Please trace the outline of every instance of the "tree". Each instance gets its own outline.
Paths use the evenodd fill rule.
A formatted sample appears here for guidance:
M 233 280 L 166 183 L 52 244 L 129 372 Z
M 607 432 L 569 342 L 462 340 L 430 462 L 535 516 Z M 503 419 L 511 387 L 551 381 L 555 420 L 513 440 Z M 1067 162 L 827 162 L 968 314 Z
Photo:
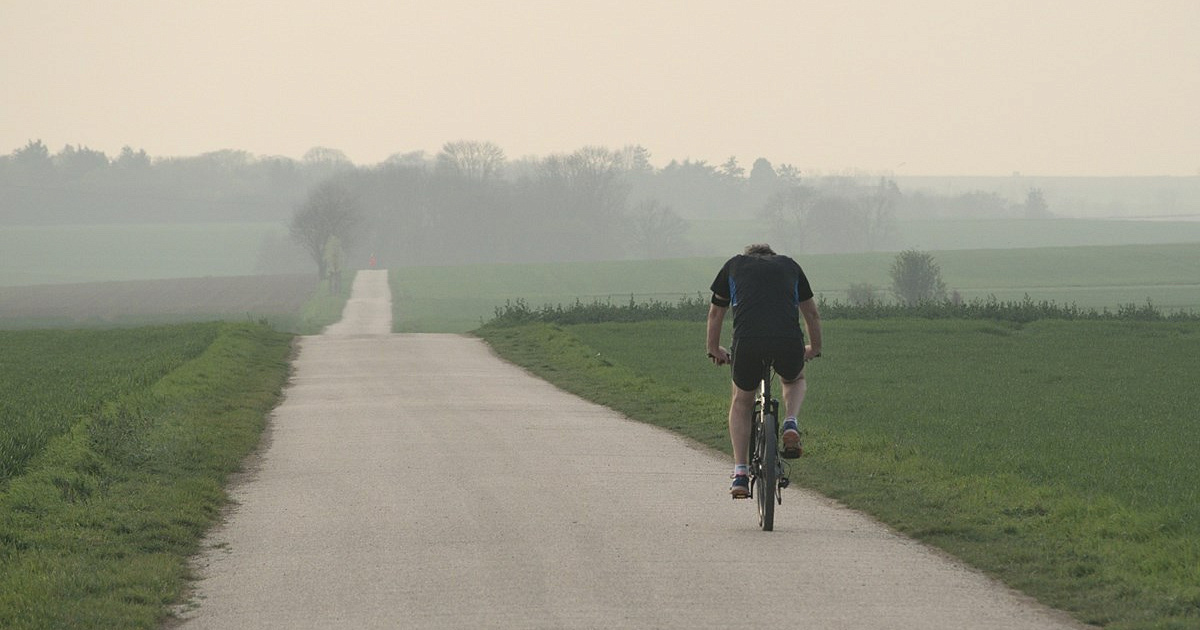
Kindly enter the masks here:
M 335 295 L 341 293 L 341 279 L 344 254 L 339 237 L 335 234 L 329 236 L 323 248 L 323 259 L 325 267 L 329 280 L 328 288 L 330 293 Z
M 621 149 L 618 153 L 621 168 L 628 172 L 643 175 L 648 175 L 653 174 L 654 168 L 650 162 L 651 155 L 649 150 L 640 145 L 627 145 Z
M 812 236 L 808 229 L 808 218 L 816 199 L 816 190 L 807 186 L 792 186 L 779 191 L 772 195 L 761 209 L 759 216 L 767 222 L 771 233 L 781 242 L 783 250 L 805 250 L 805 246 L 811 243 Z
M 641 202 L 634 207 L 631 213 L 631 236 L 630 247 L 633 254 L 646 259 L 653 259 L 685 254 L 688 247 L 684 237 L 688 229 L 688 223 L 677 214 L 668 206 L 662 205 L 654 199 Z
M 336 236 L 339 249 L 348 246 L 352 241 L 362 220 L 358 199 L 345 184 L 335 180 L 328 180 L 315 187 L 294 214 L 290 229 L 291 237 L 306 250 L 318 266 L 318 274 L 321 279 L 326 278 L 329 270 L 326 255 L 326 247 L 332 237 Z
M 902 195 L 894 181 L 882 178 L 874 187 L 854 177 L 838 176 L 812 180 L 817 185 L 785 186 L 780 181 L 776 190 L 760 206 L 758 215 L 769 223 L 773 234 L 778 234 L 798 248 L 810 253 L 873 251 L 885 249 L 896 232 L 895 210 Z
M 1042 191 L 1040 188 L 1031 188 L 1028 192 L 1024 205 L 1025 218 L 1040 219 L 1049 218 L 1052 216 Z
M 776 174 L 783 184 L 791 186 L 799 185 L 801 178 L 801 172 L 799 168 L 790 164 L 785 163 L 780 165 L 776 171 Z
M 946 288 L 941 276 L 940 267 L 931 254 L 915 250 L 907 250 L 897 255 L 891 267 L 892 289 L 894 295 L 904 304 L 913 306 L 921 303 L 946 299 Z
M 719 172 L 724 177 L 733 180 L 741 180 L 745 173 L 745 169 L 739 165 L 736 156 L 731 156 L 728 160 L 719 167 Z
M 341 150 L 318 146 L 310 148 L 302 157 L 302 161 L 307 165 L 319 167 L 334 170 L 339 170 L 353 167 L 353 163 L 349 159 Z
M 146 171 L 150 169 L 151 165 L 151 160 L 143 148 L 135 152 L 130 146 L 126 145 L 122 149 L 120 153 L 113 163 L 116 167 L 129 171 Z
M 760 185 L 773 185 L 778 179 L 778 175 L 772 166 L 769 160 L 761 157 L 756 159 L 752 166 L 749 178 L 751 182 L 760 182 Z
M 48 149 L 44 143 L 40 140 L 30 140 L 24 147 L 13 152 L 11 162 L 19 176 L 30 182 L 45 183 L 55 176 L 55 168 Z
M 76 147 L 67 144 L 53 159 L 62 179 L 69 182 L 77 182 L 87 177 L 90 173 L 97 172 L 101 173 L 109 167 L 109 160 L 103 152 L 97 151 L 82 146 Z
M 863 197 L 862 202 L 866 215 L 866 226 L 867 250 L 874 251 L 884 248 L 895 235 L 897 229 L 895 216 L 897 207 L 902 194 L 894 179 L 880 178 L 878 185 Z
M 498 177 L 505 162 L 504 150 L 491 142 L 463 141 L 445 143 L 436 160 L 437 169 L 442 172 L 448 172 L 477 181 L 485 181 Z
M 569 155 L 556 155 L 548 157 L 541 162 L 537 176 L 528 190 L 532 195 L 528 201 L 539 211 L 537 230 L 548 237 L 543 244 L 547 252 L 558 251 L 558 256 L 569 259 L 599 259 L 615 257 L 624 249 L 627 223 L 626 206 L 630 187 L 620 167 L 622 156 L 610 150 L 595 146 L 582 148 Z
M 380 164 L 384 166 L 407 167 L 424 167 L 426 163 L 426 156 L 424 150 L 419 150 L 403 153 L 393 153 Z

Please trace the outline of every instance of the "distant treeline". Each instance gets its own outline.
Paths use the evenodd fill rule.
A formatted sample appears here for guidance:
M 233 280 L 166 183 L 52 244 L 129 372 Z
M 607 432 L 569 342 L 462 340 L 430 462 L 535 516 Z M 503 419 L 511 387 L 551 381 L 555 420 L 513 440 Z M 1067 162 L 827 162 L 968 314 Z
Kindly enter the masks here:
M 973 319 L 1025 323 L 1041 320 L 1177 321 L 1200 321 L 1200 313 L 1182 311 L 1165 313 L 1151 303 L 1119 305 L 1116 310 L 1085 308 L 1072 304 L 1059 304 L 1052 301 L 1034 301 L 1028 296 L 1018 301 L 1002 301 L 993 296 L 968 302 L 932 301 L 910 306 L 896 302 L 872 301 L 860 304 L 826 300 L 823 296 L 817 296 L 818 307 L 823 319 L 877 319 L 900 318 L 935 319 Z M 596 300 L 589 303 L 578 301 L 570 305 L 547 305 L 532 307 L 523 299 L 506 301 L 504 306 L 496 308 L 494 316 L 486 325 L 501 327 L 535 322 L 565 325 L 611 322 L 623 323 L 658 320 L 705 321 L 709 308 L 709 298 L 698 293 L 694 296 L 683 296 L 676 302 L 656 300 L 637 301 L 632 296 L 628 302 L 618 303 Z
M 192 157 L 154 158 L 129 146 L 113 157 L 86 147 L 68 145 L 55 154 L 38 139 L 0 158 L 0 225 L 215 222 L 271 222 L 292 225 L 321 189 L 339 188 L 353 218 L 339 236 L 340 247 L 359 264 L 373 254 L 385 265 L 675 257 L 700 254 L 688 241 L 690 219 L 756 220 L 766 225 L 778 247 L 813 253 L 894 249 L 896 221 L 911 218 L 1042 218 L 1058 212 L 1056 199 L 1034 184 L 1051 184 L 1046 179 L 998 178 L 1005 186 L 993 190 L 961 188 L 964 180 L 900 180 L 921 187 L 902 189 L 893 177 L 862 173 L 813 174 L 759 157 L 747 169 L 733 156 L 720 165 L 695 160 L 672 161 L 660 168 L 651 165 L 649 151 L 640 145 L 614 149 L 589 146 L 568 154 L 510 160 L 493 143 L 468 141 L 446 143 L 438 154 L 399 153 L 376 165 L 357 166 L 335 149 L 315 147 L 298 160 L 282 157 L 257 157 L 243 151 L 225 150 Z M 1184 178 L 1137 188 L 1174 212 L 1200 206 L 1200 177 Z M 278 240 L 264 243 L 263 260 L 290 260 L 294 243 Z M 320 238 L 308 253 L 319 260 L 327 238 Z M 1077 199 L 1070 211 L 1081 210 Z
M 427 265 L 487 262 L 536 262 L 666 258 L 700 254 L 689 241 L 690 219 L 758 220 L 779 247 L 815 253 L 891 250 L 896 244 L 898 216 L 921 212 L 909 205 L 896 183 L 885 177 L 846 175 L 805 178 L 795 167 L 758 158 L 748 172 L 733 157 L 717 167 L 701 161 L 672 162 L 660 169 L 651 165 L 649 152 L 639 145 L 622 148 L 586 147 L 569 154 L 509 161 L 500 147 L 487 142 L 448 142 L 432 160 L 420 153 L 394 157 L 375 167 L 347 169 L 314 188 L 292 222 L 293 233 L 321 269 L 328 265 L 327 243 L 360 261 L 374 255 L 388 265 Z M 982 217 L 1048 217 L 1051 213 L 1039 190 L 1030 190 L 1020 204 L 1011 204 L 992 194 L 975 192 L 939 203 L 938 214 L 961 202 L 964 214 Z
M 90 148 L 68 146 L 53 155 L 41 141 L 34 141 L 6 156 L 0 156 L 0 225 L 216 222 L 286 222 L 311 186 L 337 172 L 339 164 L 316 151 L 301 162 L 285 158 L 256 158 L 243 151 L 219 151 L 194 157 L 153 159 L 144 152 L 127 147 L 115 158 Z

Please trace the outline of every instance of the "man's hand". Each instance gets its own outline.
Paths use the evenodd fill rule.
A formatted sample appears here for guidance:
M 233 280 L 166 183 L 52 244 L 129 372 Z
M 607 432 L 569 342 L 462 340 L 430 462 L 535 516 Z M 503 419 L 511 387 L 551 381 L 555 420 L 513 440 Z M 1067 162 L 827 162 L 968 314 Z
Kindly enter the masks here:
M 815 349 L 810 345 L 806 345 L 805 350 L 805 361 L 809 361 L 816 358 L 821 356 L 821 353 L 819 349 Z
M 707 356 L 717 365 L 724 365 L 730 363 L 731 359 L 727 349 L 719 346 L 715 349 L 710 349 Z

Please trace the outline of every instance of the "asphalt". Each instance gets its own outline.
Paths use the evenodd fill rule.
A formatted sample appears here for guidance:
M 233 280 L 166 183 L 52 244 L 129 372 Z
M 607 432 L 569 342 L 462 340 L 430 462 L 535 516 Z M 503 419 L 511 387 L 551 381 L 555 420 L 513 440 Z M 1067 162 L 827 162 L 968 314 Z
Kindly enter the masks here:
M 497 358 L 475 337 L 438 334 L 392 334 L 386 271 L 361 271 L 341 323 L 300 341 L 293 379 L 272 418 L 263 446 L 231 490 L 235 504 L 194 562 L 199 576 L 191 601 L 170 626 L 192 630 L 218 629 L 571 628 L 658 628 L 797 627 L 822 629 L 1062 629 L 1079 625 L 949 558 L 812 492 L 788 488 L 772 533 L 758 530 L 754 503 L 727 497 L 729 464 L 724 456 L 570 395 Z

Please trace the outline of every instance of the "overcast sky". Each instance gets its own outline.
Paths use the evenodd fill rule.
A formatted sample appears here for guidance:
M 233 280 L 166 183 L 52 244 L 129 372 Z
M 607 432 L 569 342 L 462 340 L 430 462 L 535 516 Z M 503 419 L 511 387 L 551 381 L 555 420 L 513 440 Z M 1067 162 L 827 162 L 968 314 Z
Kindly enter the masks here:
M 1200 175 L 1200 0 L 778 0 L 610 0 L 313 0 L 0 0 L 0 154 L 41 138 L 55 153 L 68 143 L 116 154 L 124 144 L 161 158 L 227 149 L 298 158 L 314 145 L 340 149 L 358 164 L 373 164 L 396 152 L 436 151 L 448 140 L 494 141 L 512 158 L 572 151 L 586 145 L 644 145 L 657 165 L 684 158 L 720 163 L 735 155 L 746 168 L 758 157 L 824 172 L 849 168 L 904 174 L 1030 175 Z

